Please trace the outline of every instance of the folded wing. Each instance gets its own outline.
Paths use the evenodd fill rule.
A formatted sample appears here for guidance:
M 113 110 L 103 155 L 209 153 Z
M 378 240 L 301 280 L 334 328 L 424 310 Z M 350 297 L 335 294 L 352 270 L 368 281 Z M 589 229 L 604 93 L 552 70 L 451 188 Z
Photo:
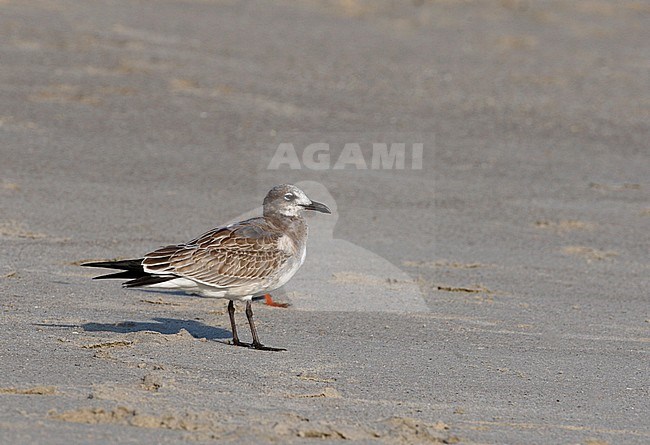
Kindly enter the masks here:
M 145 272 L 157 275 L 172 275 L 188 278 L 212 287 L 234 287 L 272 279 L 274 275 L 291 257 L 290 253 L 278 247 L 279 234 L 269 232 L 266 222 L 260 217 L 237 224 L 212 230 L 185 244 L 164 247 L 146 255 L 142 263 Z

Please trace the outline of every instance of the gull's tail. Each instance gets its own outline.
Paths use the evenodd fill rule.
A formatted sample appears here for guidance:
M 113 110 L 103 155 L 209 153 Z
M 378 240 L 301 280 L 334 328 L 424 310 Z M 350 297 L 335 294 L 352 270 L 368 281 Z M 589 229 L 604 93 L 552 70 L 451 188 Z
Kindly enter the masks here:
M 81 266 L 123 270 L 120 272 L 94 277 L 93 279 L 130 279 L 123 283 L 123 287 L 136 287 L 147 286 L 168 281 L 177 277 L 173 275 L 157 275 L 145 272 L 142 263 L 144 258 L 136 259 L 114 261 L 108 261 L 94 262 L 81 264 Z

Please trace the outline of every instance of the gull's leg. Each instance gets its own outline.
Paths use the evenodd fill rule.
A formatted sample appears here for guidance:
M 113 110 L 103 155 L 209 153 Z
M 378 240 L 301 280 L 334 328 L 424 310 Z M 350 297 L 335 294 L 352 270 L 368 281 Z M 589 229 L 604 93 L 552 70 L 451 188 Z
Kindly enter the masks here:
M 271 295 L 267 293 L 267 294 L 264 295 L 265 303 L 266 305 L 274 307 L 286 308 L 290 306 L 290 304 L 288 303 L 281 303 L 274 301 Z
M 235 321 L 234 315 L 235 311 L 234 304 L 233 300 L 230 300 L 228 306 L 228 311 L 230 319 L 231 324 L 231 328 L 233 336 L 233 345 L 240 346 L 250 347 L 250 344 L 240 342 L 238 336 Z
M 269 347 L 262 345 L 259 339 L 254 322 L 251 302 L 250 300 L 246 302 L 246 314 L 249 322 L 250 328 L 252 334 L 253 340 L 252 346 L 256 349 L 266 350 L 273 351 L 286 351 L 286 349 Z
M 258 346 L 262 346 L 258 336 L 254 322 L 251 302 L 247 300 L 246 307 L 246 313 L 253 339 L 253 346 L 257 347 Z

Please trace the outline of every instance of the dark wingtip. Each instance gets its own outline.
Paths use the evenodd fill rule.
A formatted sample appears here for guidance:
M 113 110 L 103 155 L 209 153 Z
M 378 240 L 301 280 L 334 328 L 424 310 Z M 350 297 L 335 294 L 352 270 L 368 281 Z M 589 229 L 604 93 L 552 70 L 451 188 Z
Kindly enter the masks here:
M 79 266 L 84 267 L 103 267 L 99 265 L 102 263 L 98 262 L 88 262 L 90 263 L 85 263 L 79 264 Z
M 143 257 L 138 259 L 119 260 L 101 261 L 96 261 L 80 264 L 80 266 L 86 267 L 107 268 L 111 269 L 128 270 L 134 270 L 141 271 L 142 267 Z
M 148 286 L 155 284 L 162 283 L 178 277 L 174 275 L 156 275 L 146 274 L 126 282 L 122 283 L 122 287 L 127 288 L 143 287 Z

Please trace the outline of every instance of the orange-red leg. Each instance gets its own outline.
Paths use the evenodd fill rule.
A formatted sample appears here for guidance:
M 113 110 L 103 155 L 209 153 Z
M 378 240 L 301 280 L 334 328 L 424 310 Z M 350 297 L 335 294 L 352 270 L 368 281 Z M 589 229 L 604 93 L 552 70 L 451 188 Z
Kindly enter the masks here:
M 265 300 L 265 304 L 274 307 L 286 308 L 290 306 L 290 304 L 288 303 L 281 303 L 274 301 L 271 295 L 269 294 L 265 294 L 264 298 Z

